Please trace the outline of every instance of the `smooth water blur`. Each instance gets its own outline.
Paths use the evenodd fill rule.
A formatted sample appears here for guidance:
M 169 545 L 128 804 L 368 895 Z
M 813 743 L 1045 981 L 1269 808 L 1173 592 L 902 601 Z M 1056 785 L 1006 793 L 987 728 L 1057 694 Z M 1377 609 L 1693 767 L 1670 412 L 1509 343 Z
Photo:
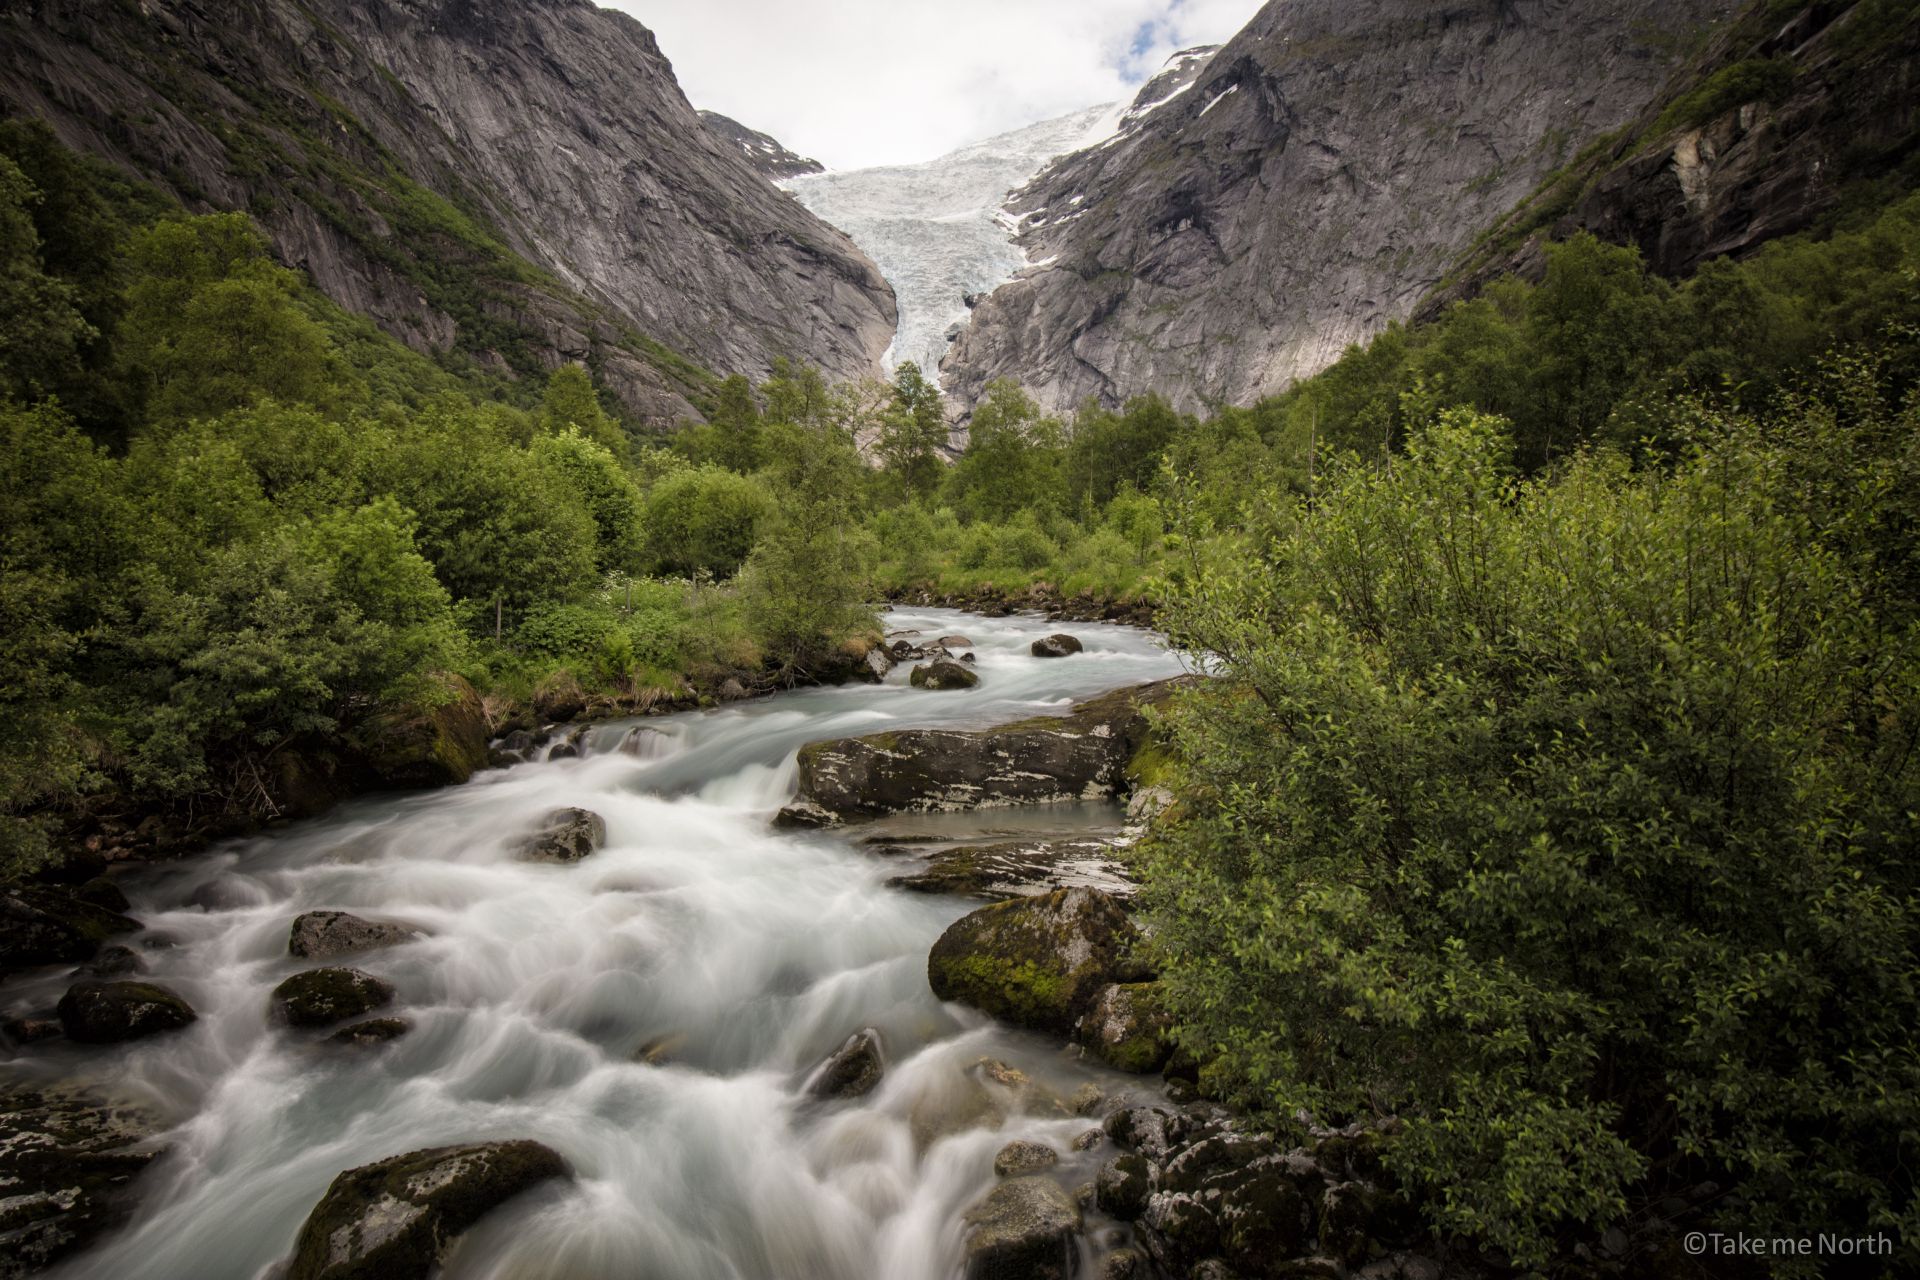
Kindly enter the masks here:
M 1063 1098 L 1088 1079 L 1139 1092 L 1142 1081 L 1101 1072 L 1058 1043 L 1010 1032 L 930 994 L 925 955 L 942 928 L 976 904 L 885 889 L 897 867 L 860 843 L 871 833 L 776 833 L 768 820 L 792 792 L 795 749 L 809 740 L 909 726 L 982 726 L 1054 710 L 1098 691 L 1178 674 L 1181 664 L 1147 633 L 1103 624 L 1069 624 L 1088 651 L 1059 661 L 1028 657 L 1031 639 L 1063 627 L 1032 618 L 989 619 L 942 610 L 899 610 L 886 625 L 975 641 L 982 687 L 961 693 L 911 690 L 903 667 L 884 685 L 807 690 L 719 709 L 594 726 L 582 758 L 492 770 L 459 789 L 354 802 L 329 816 L 122 880 L 139 918 L 172 946 L 146 951 L 152 979 L 180 991 L 202 1015 L 190 1030 L 117 1049 L 40 1049 L 13 1069 L 85 1081 L 152 1103 L 178 1122 L 133 1224 L 63 1272 L 88 1277 L 258 1277 L 286 1257 L 303 1218 L 339 1171 L 422 1146 L 498 1138 L 533 1137 L 561 1151 L 578 1175 L 509 1202 L 461 1241 L 447 1261 L 450 1277 L 947 1278 L 959 1273 L 963 1210 L 993 1184 L 992 1154 L 1016 1136 L 1059 1146 L 1067 1186 L 1091 1177 L 1096 1157 L 1069 1151 L 1089 1120 L 1026 1113 L 919 1145 L 914 1132 L 966 1094 L 965 1068 L 986 1056 L 1012 1063 Z M 394 981 L 414 1031 L 382 1050 L 344 1050 L 266 1022 L 268 991 L 307 963 L 286 955 L 291 919 L 318 908 L 416 924 L 428 937 L 340 960 Z M 881 1029 L 889 1051 L 886 1080 L 858 1104 L 810 1102 L 801 1087 L 818 1062 L 864 1025 Z M 520 862 L 513 847 L 542 813 L 569 804 L 604 815 L 607 847 L 574 866 Z M 940 816 L 920 821 L 943 835 L 1112 823 L 1098 806 Z M 9 987 L 10 1006 L 50 1004 L 65 976 Z M 612 749 L 635 727 L 645 728 L 637 755 Z

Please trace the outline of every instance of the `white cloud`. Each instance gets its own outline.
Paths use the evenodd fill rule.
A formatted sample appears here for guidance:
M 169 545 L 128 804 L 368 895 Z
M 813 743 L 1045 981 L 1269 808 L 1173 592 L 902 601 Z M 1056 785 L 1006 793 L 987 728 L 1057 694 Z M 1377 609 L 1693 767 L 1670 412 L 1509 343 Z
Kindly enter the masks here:
M 1257 0 L 601 0 L 630 13 L 654 31 L 694 105 L 718 110 L 838 169 L 929 159 L 982 137 L 1126 96 L 1172 52 L 1192 44 L 1224 42 L 1259 9 Z

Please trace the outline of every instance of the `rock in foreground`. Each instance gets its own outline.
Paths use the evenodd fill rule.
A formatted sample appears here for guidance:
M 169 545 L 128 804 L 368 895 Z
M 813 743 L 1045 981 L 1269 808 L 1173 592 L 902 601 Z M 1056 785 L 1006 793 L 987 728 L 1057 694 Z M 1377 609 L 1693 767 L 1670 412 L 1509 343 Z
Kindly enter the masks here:
M 968 1004 L 1022 1028 L 1067 1035 L 1101 990 L 1123 976 L 1125 954 L 1138 933 L 1114 898 L 1095 889 L 1076 888 L 984 907 L 954 923 L 936 942 L 929 955 L 928 976 L 937 997 Z
M 522 1140 L 420 1150 L 339 1174 L 307 1219 L 298 1238 L 286 1280 L 425 1280 L 452 1239 L 505 1200 L 549 1178 L 569 1176 L 567 1166 L 558 1154 L 540 1143 Z
M 1149 1073 L 1163 1068 L 1172 1055 L 1171 1023 L 1158 998 L 1158 985 L 1153 983 L 1115 983 L 1099 990 L 1076 1030 L 1076 1038 L 1102 1060 L 1126 1072 Z
M 181 996 L 164 987 L 146 982 L 86 980 L 74 984 L 58 1002 L 58 1016 L 67 1038 L 82 1043 L 103 1044 L 127 1041 L 187 1026 L 197 1019 L 195 1012 Z
M 394 996 L 394 987 L 384 980 L 356 969 L 345 967 L 327 967 L 296 974 L 279 984 L 271 994 L 272 1007 L 278 1019 L 289 1025 L 303 1027 L 322 1026 L 363 1015 L 388 1004 Z
M 1068 715 L 1035 717 L 984 731 L 908 730 L 810 743 L 799 752 L 799 800 L 781 815 L 781 825 L 813 826 L 904 811 L 955 810 L 1082 799 L 1117 794 L 1127 786 L 1127 766 L 1147 739 L 1148 725 L 1144 710 L 1190 682 L 1184 677 L 1115 691 L 1076 705 Z
M 156 1119 L 139 1111 L 72 1095 L 28 1092 L 0 1095 L 0 1280 L 37 1275 L 124 1222 L 133 1208 L 128 1184 L 160 1153 L 149 1145 L 161 1127 Z
M 997 1185 L 985 1199 L 966 1212 L 966 1280 L 1068 1280 L 1078 1264 L 1075 1237 L 1081 1226 L 1081 1212 L 1065 1191 L 1048 1177 L 1016 1177 Z
M 292 923 L 288 951 L 294 957 L 317 959 L 400 944 L 418 936 L 415 931 L 394 923 L 371 921 L 341 911 L 315 911 L 302 914 Z
M 605 822 L 598 814 L 579 808 L 562 808 L 550 812 L 543 818 L 540 826 L 523 844 L 520 857 L 524 860 L 551 862 L 577 862 L 603 846 L 606 838 Z
M 917 666 L 911 672 L 909 678 L 912 687 L 933 690 L 948 690 L 973 688 L 980 684 L 980 676 L 965 665 L 949 658 L 939 658 L 931 662 Z

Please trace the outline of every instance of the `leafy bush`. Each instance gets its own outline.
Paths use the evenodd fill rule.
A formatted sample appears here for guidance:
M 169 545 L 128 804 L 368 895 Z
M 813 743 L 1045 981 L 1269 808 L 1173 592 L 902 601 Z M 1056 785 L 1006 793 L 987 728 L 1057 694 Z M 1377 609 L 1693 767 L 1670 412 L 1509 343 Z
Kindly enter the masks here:
M 1920 1112 L 1920 864 L 1920 638 L 1911 579 L 1917 407 L 1894 414 L 1857 373 L 1842 371 L 1834 408 L 1807 401 L 1760 424 L 1730 419 L 1674 424 L 1686 454 L 1670 471 L 1637 473 L 1605 454 L 1573 458 L 1557 481 L 1519 479 L 1503 422 L 1460 410 L 1419 431 L 1390 469 L 1348 461 L 1329 471 L 1317 503 L 1277 503 L 1273 519 L 1187 585 L 1171 613 L 1176 641 L 1216 656 L 1227 678 L 1174 713 L 1184 803 L 1145 847 L 1146 901 L 1172 1006 L 1212 1088 L 1281 1118 L 1301 1107 L 1329 1122 L 1397 1113 L 1405 1127 L 1386 1154 L 1443 1230 L 1482 1238 L 1524 1267 L 1544 1263 L 1563 1233 L 1617 1222 L 1635 1201 L 1708 1176 L 1740 1184 L 1727 1216 L 1755 1235 L 1882 1231 L 1917 1239 Z
M 732 577 L 752 551 L 773 508 L 772 498 L 759 482 L 716 466 L 704 466 L 673 472 L 660 479 L 647 496 L 644 517 L 648 549 L 657 570 L 686 577 L 703 572 L 718 578 Z

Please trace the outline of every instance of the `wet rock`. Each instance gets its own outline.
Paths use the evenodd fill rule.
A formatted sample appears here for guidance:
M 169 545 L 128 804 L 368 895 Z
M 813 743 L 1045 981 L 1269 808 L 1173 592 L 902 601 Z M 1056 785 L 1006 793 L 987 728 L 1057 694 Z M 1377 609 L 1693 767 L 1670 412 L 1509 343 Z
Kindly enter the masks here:
M 867 651 L 861 660 L 859 671 L 863 678 L 876 683 L 882 681 L 896 663 L 884 647 L 877 645 Z
M 522 1140 L 420 1150 L 350 1170 L 336 1177 L 299 1232 L 286 1280 L 423 1280 L 433 1271 L 448 1243 L 498 1205 L 546 1179 L 570 1176 L 566 1164 L 557 1153 L 540 1143 Z
M 1188 1274 L 1199 1262 L 1218 1253 L 1219 1227 L 1212 1211 L 1193 1194 L 1184 1192 L 1158 1192 L 1151 1195 L 1139 1219 L 1148 1251 L 1161 1267 L 1175 1274 Z
M 81 1043 L 99 1044 L 123 1042 L 187 1026 L 197 1019 L 194 1011 L 184 999 L 167 988 L 146 982 L 85 980 L 75 984 L 63 995 L 57 1006 L 61 1027 L 68 1038 Z
M 658 1066 L 670 1061 L 687 1045 L 689 1038 L 685 1032 L 671 1032 L 645 1040 L 634 1053 L 633 1061 L 647 1065 Z
M 1440 1280 L 1445 1273 L 1441 1264 L 1432 1258 L 1409 1252 L 1395 1252 L 1383 1258 L 1376 1259 L 1353 1272 L 1354 1280 Z
M 1069 1103 L 1075 1115 L 1090 1116 L 1096 1113 L 1105 1101 L 1105 1095 L 1098 1085 L 1089 1082 L 1078 1087 L 1070 1099 Z
M 888 885 L 907 891 L 958 895 L 994 900 L 1037 895 L 1082 884 L 1119 896 L 1138 891 L 1114 857 L 1115 845 L 1110 839 L 1090 838 L 1066 840 L 1021 840 L 949 848 L 930 854 L 923 870 L 889 879 Z
M 1085 1130 L 1072 1141 L 1073 1150 L 1082 1152 L 1094 1149 L 1102 1144 L 1105 1140 L 1104 1131 L 1098 1128 Z
M 57 963 L 77 963 L 89 959 L 111 936 L 140 930 L 140 922 L 76 897 L 72 892 L 48 886 L 21 886 L 0 893 L 0 972 Z
M 546 758 L 550 761 L 579 758 L 581 753 L 578 744 L 571 739 L 554 745 L 549 751 Z
M 72 890 L 72 896 L 79 901 L 106 911 L 122 915 L 131 909 L 131 904 L 123 891 L 110 880 L 102 876 L 97 876 L 84 882 Z
M 891 642 L 887 649 L 888 656 L 896 663 L 920 660 L 926 658 L 926 650 L 904 639 Z
M 1082 1223 L 1081 1212 L 1060 1185 L 1045 1177 L 1018 1177 L 1001 1183 L 982 1201 L 966 1212 L 965 1280 L 1065 1280 L 1073 1274 L 1078 1261 L 1075 1238 Z
M 969 651 L 959 655 L 959 661 L 968 664 L 974 664 L 977 660 L 976 656 L 973 652 Z
M 489 764 L 487 719 L 478 692 L 462 676 L 443 674 L 436 677 L 445 700 L 421 699 L 415 705 L 384 710 L 370 719 L 362 731 L 368 768 L 375 785 L 386 787 L 429 787 L 460 784 Z
M 15 1045 L 29 1044 L 57 1037 L 61 1034 L 61 1027 L 57 1018 L 36 1017 L 29 1016 L 11 1019 L 0 1025 L 0 1034 Z
M 957 921 L 937 940 L 929 956 L 929 982 L 939 999 L 961 1002 L 1028 1029 L 1069 1035 L 1100 989 L 1119 977 L 1125 952 L 1138 934 L 1113 897 L 1092 889 L 1076 888 L 984 907 Z
M 1003 1100 L 974 1074 L 960 1074 L 927 1087 L 914 1099 L 909 1116 L 909 1128 L 917 1150 L 924 1151 L 942 1138 L 974 1128 L 998 1128 L 1006 1118 L 1007 1108 Z
M 1127 1220 L 1138 1218 L 1144 1210 L 1151 1191 L 1151 1171 L 1147 1161 L 1139 1154 L 1123 1153 L 1107 1161 L 1101 1168 L 1096 1178 L 1096 1203 L 1101 1210 L 1116 1218 Z
M 1126 820 L 1131 827 L 1147 823 L 1164 812 L 1174 803 L 1175 797 L 1170 789 L 1159 786 L 1145 786 L 1137 789 L 1129 796 L 1126 811 Z
M 642 726 L 631 729 L 622 738 L 616 749 L 619 753 L 642 759 L 654 759 L 663 754 L 669 741 L 668 735 L 655 728 Z
M 1131 1247 L 1122 1247 L 1109 1254 L 1101 1261 L 1097 1274 L 1100 1280 L 1152 1280 L 1152 1265 L 1146 1255 Z
M 824 1098 L 854 1098 L 866 1095 L 880 1082 L 885 1070 L 881 1039 L 877 1030 L 866 1028 L 854 1034 L 816 1070 L 807 1085 L 807 1092 L 812 1096 Z
M 1011 1177 L 1034 1173 L 1056 1165 L 1059 1159 L 1058 1151 L 1046 1144 L 1027 1140 L 1017 1140 L 1006 1145 L 996 1154 L 993 1165 L 996 1176 Z
M 586 710 L 586 693 L 572 672 L 562 669 L 551 674 L 542 681 L 533 694 L 532 705 L 535 714 L 544 722 L 569 722 Z
M 1065 633 L 1058 633 L 1031 642 L 1030 651 L 1033 657 L 1052 658 L 1069 656 L 1083 651 L 1083 645 L 1076 637 Z
M 1299 1256 L 1314 1242 L 1314 1209 L 1279 1161 L 1266 1160 L 1216 1179 L 1220 1192 L 1215 1211 L 1222 1253 L 1237 1266 L 1257 1271 L 1267 1261 Z
M 411 1030 L 412 1024 L 409 1019 L 398 1017 L 379 1017 L 358 1022 L 341 1029 L 327 1037 L 330 1043 L 354 1047 L 363 1047 L 386 1043 L 398 1038 Z
M 1234 1174 L 1255 1162 L 1276 1153 L 1272 1139 L 1263 1134 L 1250 1134 L 1231 1130 L 1208 1132 L 1203 1130 L 1202 1134 L 1166 1161 L 1159 1182 L 1160 1186 L 1177 1191 L 1199 1191 L 1223 1175 Z
M 150 1144 L 162 1128 L 157 1119 L 137 1109 L 114 1105 L 76 1094 L 48 1091 L 0 1094 L 0 1280 L 39 1274 L 123 1223 L 132 1214 L 137 1177 L 161 1152 Z
M 1171 1020 L 1160 1003 L 1156 983 L 1115 983 L 1101 989 L 1076 1028 L 1076 1039 L 1102 1060 L 1124 1072 L 1149 1073 L 1161 1069 L 1172 1055 Z
M 606 831 L 604 820 L 597 814 L 583 809 L 570 807 L 553 810 L 544 817 L 539 828 L 523 843 L 520 856 L 523 860 L 562 863 L 579 861 L 600 848 L 605 843 Z
M 1352 1267 L 1366 1262 L 1375 1207 L 1375 1192 L 1368 1184 L 1357 1182 L 1344 1182 L 1328 1187 L 1322 1199 L 1318 1239 L 1321 1253 Z
M 974 688 L 980 683 L 980 676 L 966 666 L 948 658 L 939 658 L 931 662 L 914 668 L 910 674 L 910 683 L 913 687 L 934 690 L 948 690 Z
M 91 959 L 76 970 L 76 976 L 103 978 L 121 977 L 142 972 L 146 966 L 140 955 L 125 945 L 115 944 L 104 948 Z
M 799 752 L 799 805 L 837 821 L 907 811 L 942 811 L 1080 799 L 1120 793 L 1128 786 L 1127 767 L 1148 736 L 1146 709 L 1191 682 L 1184 678 L 1119 690 L 1076 705 L 1066 716 L 1040 716 L 983 731 L 905 730 L 810 743 Z
M 299 1027 L 322 1026 L 363 1015 L 390 1003 L 395 993 L 393 986 L 384 980 L 356 969 L 345 967 L 326 967 L 295 974 L 278 985 L 271 994 L 271 1006 L 276 1018 L 289 1025 Z
M 296 917 L 291 926 L 288 950 L 291 955 L 300 958 L 317 959 L 395 945 L 419 937 L 417 931 L 393 923 L 367 920 L 342 911 L 312 911 Z
M 1137 1151 L 1152 1160 L 1162 1160 L 1171 1153 L 1174 1141 L 1175 1118 L 1162 1108 L 1142 1106 L 1121 1109 L 1109 1115 L 1103 1125 L 1105 1132 L 1118 1145 L 1129 1150 Z
M 954 634 L 940 637 L 937 643 L 944 648 L 972 648 L 975 642 L 963 635 Z
M 739 679 L 730 677 L 722 683 L 717 693 L 718 698 L 723 704 L 743 700 L 751 696 L 749 689 Z
M 524 758 L 536 744 L 534 733 L 528 729 L 520 728 L 507 733 L 498 743 L 500 749 Z

